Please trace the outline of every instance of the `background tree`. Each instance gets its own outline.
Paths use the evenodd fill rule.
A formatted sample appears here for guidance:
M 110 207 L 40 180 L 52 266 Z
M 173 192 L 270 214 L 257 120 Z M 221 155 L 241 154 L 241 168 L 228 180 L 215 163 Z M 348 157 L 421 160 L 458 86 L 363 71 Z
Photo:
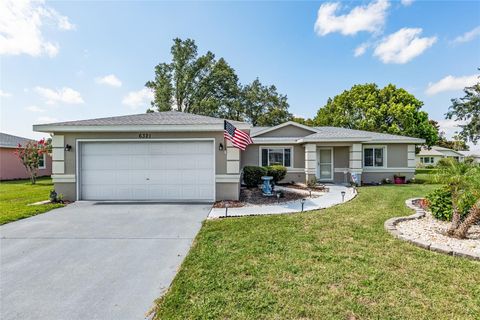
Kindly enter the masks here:
M 437 130 L 429 121 L 428 114 L 421 110 L 423 103 L 405 90 L 390 84 L 381 89 L 374 83 L 368 84 L 356 85 L 331 99 L 329 98 L 326 105 L 319 109 L 314 120 L 315 125 L 322 126 L 333 126 L 408 136 L 416 137 L 425 139 L 427 145 L 432 145 L 436 143 L 438 136 Z
M 290 120 L 292 116 L 288 111 L 289 105 L 287 101 L 287 96 L 279 94 L 275 86 L 266 86 L 262 85 L 258 78 L 250 84 L 244 87 L 242 91 L 242 102 L 244 107 L 246 119 L 249 122 L 254 126 L 274 126 Z
M 248 121 L 254 125 L 275 125 L 290 119 L 291 115 L 288 111 L 289 107 L 286 96 L 279 94 L 274 86 L 263 86 L 258 79 L 245 86 L 241 85 L 234 69 L 222 58 L 216 60 L 214 54 L 209 51 L 204 55 L 198 57 L 198 51 L 194 41 L 190 39 L 183 40 L 176 38 L 171 49 L 172 61 L 168 63 L 160 63 L 155 68 L 155 79 L 147 82 L 146 86 L 154 91 L 154 99 L 151 107 L 147 112 L 177 110 L 184 112 L 199 114 L 242 121 Z
M 314 121 L 311 119 L 309 118 L 295 117 L 296 116 L 292 117 L 291 121 L 297 122 L 297 123 L 312 127 L 315 126 Z
M 22 163 L 27 171 L 30 177 L 31 183 L 35 184 L 36 182 L 40 159 L 45 154 L 51 152 L 51 145 L 43 139 L 37 142 L 33 141 L 28 142 L 27 144 L 23 146 L 19 143 L 16 149 L 15 153 Z
M 456 121 L 464 121 L 467 123 L 459 126 L 461 127 L 460 135 L 464 138 L 469 140 L 475 144 L 480 140 L 480 81 L 470 87 L 466 87 L 464 90 L 465 96 L 461 98 L 451 100 L 452 104 L 449 108 L 449 110 L 446 115 L 446 119 L 453 119 Z

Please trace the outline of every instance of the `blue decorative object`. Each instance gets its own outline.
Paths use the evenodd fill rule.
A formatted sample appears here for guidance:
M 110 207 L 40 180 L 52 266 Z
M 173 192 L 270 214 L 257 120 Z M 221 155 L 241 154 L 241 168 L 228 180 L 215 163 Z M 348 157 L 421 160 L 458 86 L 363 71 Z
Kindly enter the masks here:
M 273 179 L 273 177 L 271 176 L 262 176 L 261 178 L 263 182 L 262 189 L 263 195 L 266 196 L 273 196 L 272 188 L 271 186 L 271 182 Z

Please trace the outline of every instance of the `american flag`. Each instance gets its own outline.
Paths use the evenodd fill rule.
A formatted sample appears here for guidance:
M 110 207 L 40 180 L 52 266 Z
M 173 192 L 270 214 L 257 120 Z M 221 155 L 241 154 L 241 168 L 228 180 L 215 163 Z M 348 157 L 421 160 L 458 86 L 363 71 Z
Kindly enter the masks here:
M 243 151 L 248 145 L 253 143 L 253 142 L 250 136 L 246 133 L 240 130 L 239 130 L 229 122 L 225 120 L 224 123 L 224 138 L 232 142 L 233 146 Z

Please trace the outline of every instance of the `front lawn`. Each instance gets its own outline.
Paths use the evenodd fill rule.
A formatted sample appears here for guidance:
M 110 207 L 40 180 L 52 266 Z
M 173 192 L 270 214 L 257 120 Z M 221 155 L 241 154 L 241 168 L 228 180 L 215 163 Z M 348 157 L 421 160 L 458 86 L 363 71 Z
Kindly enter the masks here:
M 36 185 L 32 185 L 29 180 L 4 181 L 0 182 L 0 225 L 38 214 L 63 206 L 62 204 L 53 204 L 30 206 L 26 206 L 29 204 L 49 199 L 49 193 L 52 188 L 53 190 L 53 184 L 50 178 L 39 178 Z
M 384 221 L 391 217 L 412 214 L 403 202 L 408 198 L 424 195 L 434 189 L 436 185 L 419 185 L 412 184 L 360 188 L 358 197 L 349 203 L 324 210 L 299 214 L 234 218 L 206 221 L 167 294 L 157 302 L 156 319 L 477 319 L 480 312 L 480 263 L 460 258 L 434 253 L 393 238 L 383 227 Z

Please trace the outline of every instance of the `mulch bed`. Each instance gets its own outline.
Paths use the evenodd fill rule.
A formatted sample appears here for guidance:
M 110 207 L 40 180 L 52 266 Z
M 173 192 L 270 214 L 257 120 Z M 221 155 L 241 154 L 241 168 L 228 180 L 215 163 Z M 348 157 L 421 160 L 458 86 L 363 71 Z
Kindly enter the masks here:
M 307 191 L 310 189 L 313 191 L 324 192 L 329 187 L 318 186 L 312 187 L 314 188 L 309 188 L 306 186 L 298 184 L 286 183 L 282 183 L 284 184 L 279 184 L 280 186 L 288 188 L 297 189 Z
M 242 207 L 248 204 L 253 205 L 264 205 L 282 203 L 301 199 L 307 196 L 296 192 L 282 191 L 284 197 L 278 198 L 274 195 L 269 197 L 263 195 L 262 190 L 258 188 L 241 188 L 240 197 L 240 201 L 218 201 L 214 203 L 214 208 L 224 208 L 227 203 L 229 208 L 238 207 Z

